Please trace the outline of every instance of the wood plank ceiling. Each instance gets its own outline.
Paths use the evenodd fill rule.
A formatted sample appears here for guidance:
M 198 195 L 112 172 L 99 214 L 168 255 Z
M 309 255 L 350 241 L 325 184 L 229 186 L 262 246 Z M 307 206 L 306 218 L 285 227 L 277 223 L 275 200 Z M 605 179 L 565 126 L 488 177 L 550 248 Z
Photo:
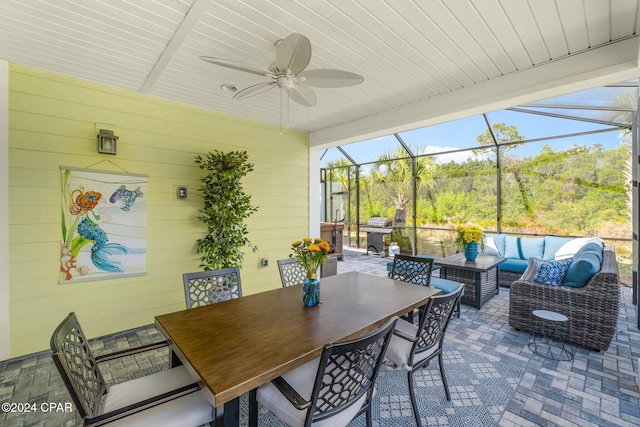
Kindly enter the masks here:
M 639 0 L 213 0 L 1 0 L 0 5 L 0 59 L 178 101 L 250 119 L 300 130 L 327 136 L 319 139 L 336 141 L 351 137 L 373 117 L 380 128 L 398 130 L 411 128 L 411 122 L 394 119 L 393 110 L 424 106 L 456 93 L 463 100 L 465 92 L 477 87 L 493 88 L 486 82 L 509 82 L 504 78 L 533 70 L 555 70 L 548 65 L 594 50 L 610 56 L 609 47 L 638 37 Z M 199 55 L 214 56 L 266 68 L 274 59 L 277 41 L 296 31 L 311 39 L 313 54 L 309 68 L 337 68 L 361 74 L 366 79 L 362 85 L 337 89 L 316 88 L 317 106 L 307 108 L 283 99 L 282 111 L 280 91 L 274 90 L 240 101 L 231 100 L 232 94 L 219 88 L 224 84 L 242 88 L 268 80 L 264 77 L 232 70 L 200 61 Z M 625 54 L 636 61 L 626 68 L 637 70 L 637 51 Z M 613 67 L 615 60 L 602 66 Z

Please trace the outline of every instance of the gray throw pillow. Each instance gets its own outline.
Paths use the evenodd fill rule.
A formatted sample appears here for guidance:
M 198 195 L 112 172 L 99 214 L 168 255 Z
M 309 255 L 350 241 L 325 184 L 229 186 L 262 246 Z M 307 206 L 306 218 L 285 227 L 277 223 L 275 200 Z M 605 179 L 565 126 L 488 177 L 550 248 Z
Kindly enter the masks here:
M 544 261 L 543 259 L 535 258 L 529 258 L 529 262 L 527 268 L 523 273 L 519 280 L 528 281 L 533 281 L 533 278 L 541 265 Z
M 484 247 L 483 254 L 489 256 L 494 256 L 499 257 L 500 255 L 499 251 L 495 242 L 493 238 L 491 237 L 485 237 L 487 236 L 483 237 L 484 241 Z

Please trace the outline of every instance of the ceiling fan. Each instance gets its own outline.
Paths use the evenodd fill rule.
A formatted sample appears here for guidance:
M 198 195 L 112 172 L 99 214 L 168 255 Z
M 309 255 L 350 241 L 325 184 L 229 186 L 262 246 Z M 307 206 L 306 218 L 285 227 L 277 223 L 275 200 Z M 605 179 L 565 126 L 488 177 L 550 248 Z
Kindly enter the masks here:
M 201 56 L 200 59 L 213 64 L 239 71 L 269 77 L 270 81 L 256 84 L 248 87 L 236 93 L 232 99 L 245 99 L 260 94 L 277 87 L 286 92 L 291 100 L 304 106 L 313 107 L 317 102 L 316 96 L 311 87 L 333 88 L 344 87 L 360 84 L 364 81 L 363 77 L 357 74 L 341 70 L 331 69 L 319 69 L 305 70 L 311 60 L 311 45 L 309 39 L 301 34 L 293 33 L 277 43 L 275 59 L 266 70 L 253 66 L 234 61 L 208 56 Z

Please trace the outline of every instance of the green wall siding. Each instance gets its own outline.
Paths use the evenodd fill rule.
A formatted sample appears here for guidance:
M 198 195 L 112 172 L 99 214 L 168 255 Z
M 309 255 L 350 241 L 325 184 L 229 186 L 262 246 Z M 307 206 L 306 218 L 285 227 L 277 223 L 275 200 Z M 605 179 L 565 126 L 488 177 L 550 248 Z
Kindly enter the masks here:
M 182 273 L 201 270 L 193 242 L 202 235 L 204 228 L 195 217 L 201 201 L 198 191 L 200 172 L 194 162 L 194 156 L 216 149 L 223 151 L 246 150 L 256 169 L 244 179 L 244 187 L 260 210 L 247 221 L 251 240 L 259 249 L 258 253 L 248 252 L 242 270 L 243 293 L 252 294 L 281 286 L 275 260 L 289 256 L 290 242 L 307 235 L 309 227 L 309 161 L 308 134 L 280 129 L 276 127 L 166 100 L 10 63 L 9 80 L 9 219 L 10 279 L 10 340 L 12 357 L 46 349 L 53 329 L 71 310 L 78 314 L 87 335 L 94 337 L 152 323 L 157 315 L 185 308 Z M 60 166 L 129 172 L 148 175 L 147 214 L 147 275 L 92 282 L 58 285 L 61 211 L 61 191 Z M 96 123 L 113 124 L 119 139 L 117 156 L 99 155 L 96 149 Z M 173 188 L 177 185 L 189 186 L 188 200 L 175 200 Z M 258 258 L 269 256 L 270 267 L 258 269 Z

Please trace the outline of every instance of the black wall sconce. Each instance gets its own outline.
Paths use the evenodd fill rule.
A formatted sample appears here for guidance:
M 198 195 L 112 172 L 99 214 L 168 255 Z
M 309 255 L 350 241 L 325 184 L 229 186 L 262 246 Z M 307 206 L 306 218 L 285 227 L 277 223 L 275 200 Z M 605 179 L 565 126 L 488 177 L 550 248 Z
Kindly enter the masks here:
M 100 129 L 97 136 L 98 146 L 98 151 L 99 153 L 116 155 L 117 151 L 117 141 L 120 137 L 115 136 L 113 131 L 110 130 Z

